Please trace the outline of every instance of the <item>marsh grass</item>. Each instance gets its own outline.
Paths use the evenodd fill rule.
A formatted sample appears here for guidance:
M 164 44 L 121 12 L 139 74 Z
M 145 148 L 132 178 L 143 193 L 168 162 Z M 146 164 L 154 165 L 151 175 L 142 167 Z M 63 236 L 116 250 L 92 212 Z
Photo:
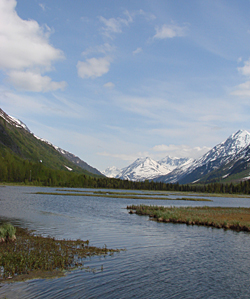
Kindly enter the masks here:
M 214 227 L 219 228 L 230 229 L 240 231 L 245 231 L 250 232 L 250 208 L 235 208 L 213 207 L 164 207 L 156 206 L 136 205 L 126 206 L 131 212 L 129 213 L 135 213 L 139 215 L 148 215 L 153 219 L 160 222 L 185 223 L 188 225 L 201 225 Z
M 78 193 L 76 192 L 83 193 L 88 193 L 104 195 L 139 195 L 156 196 L 154 195 L 161 196 L 168 196 L 169 194 L 161 192 L 147 192 L 149 193 L 144 192 L 140 193 L 130 192 L 122 192 L 106 191 L 97 191 L 81 190 L 57 189 L 55 190 L 58 191 L 69 192 L 73 192 Z
M 6 242 L 15 240 L 16 238 L 15 234 L 16 232 L 16 228 L 12 225 L 9 223 L 4 223 L 4 224 L 0 226 L 0 243 L 2 242 Z
M 116 249 L 108 249 L 106 245 L 102 248 L 91 246 L 89 246 L 89 241 L 75 240 L 57 240 L 50 237 L 36 236 L 24 229 L 16 227 L 16 240 L 11 242 L 4 242 L 0 243 L 0 277 L 2 281 L 9 281 L 27 279 L 38 277 L 50 277 L 63 275 L 65 270 L 70 270 L 75 268 L 84 267 L 83 259 L 96 255 L 103 255 L 101 256 L 111 255 L 122 250 Z
M 102 193 L 94 192 L 94 194 L 80 192 L 76 193 L 71 192 L 67 193 L 55 192 L 37 192 L 34 194 L 46 195 L 50 195 L 69 196 L 73 196 L 98 197 L 115 198 L 138 199 L 157 200 L 178 200 L 197 201 L 213 201 L 209 199 L 199 198 L 173 198 L 163 197 L 163 195 L 155 197 L 156 196 L 151 196 L 152 194 L 142 194 L 144 195 L 139 194 L 135 195 L 131 195 L 130 193 L 124 193 L 126 194 L 120 193 L 116 193 L 112 194 L 105 192 L 107 193 Z

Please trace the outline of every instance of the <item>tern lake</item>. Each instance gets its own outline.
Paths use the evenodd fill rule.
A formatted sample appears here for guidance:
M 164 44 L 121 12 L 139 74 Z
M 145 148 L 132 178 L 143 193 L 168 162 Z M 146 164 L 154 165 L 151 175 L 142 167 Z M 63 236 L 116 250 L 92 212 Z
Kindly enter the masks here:
M 130 214 L 126 207 L 132 204 L 141 204 L 171 206 L 205 206 L 238 207 L 250 207 L 250 198 L 208 197 L 202 194 L 196 197 L 211 199 L 211 202 L 174 200 L 178 197 L 190 197 L 189 193 L 179 196 L 173 193 L 168 195 L 169 200 L 150 200 L 150 195 L 145 195 L 145 199 L 112 198 L 92 196 L 48 195 L 35 193 L 40 192 L 66 192 L 71 189 L 60 191 L 55 188 L 10 186 L 0 187 L 0 220 L 10 222 L 14 225 L 26 228 L 44 236 L 51 236 L 57 239 L 76 239 L 89 240 L 91 245 L 96 246 L 127 250 L 104 257 L 97 256 L 86 259 L 84 264 L 89 269 L 78 269 L 70 271 L 63 277 L 51 279 L 36 279 L 6 284 L 0 283 L 0 298 L 61 298 L 238 298 L 250 298 L 250 233 L 182 224 L 160 223 L 149 220 L 149 217 Z M 137 193 L 141 196 L 151 191 L 119 190 L 114 191 Z M 80 191 L 98 191 L 95 189 L 72 189 Z M 99 191 L 109 192 L 103 189 Z

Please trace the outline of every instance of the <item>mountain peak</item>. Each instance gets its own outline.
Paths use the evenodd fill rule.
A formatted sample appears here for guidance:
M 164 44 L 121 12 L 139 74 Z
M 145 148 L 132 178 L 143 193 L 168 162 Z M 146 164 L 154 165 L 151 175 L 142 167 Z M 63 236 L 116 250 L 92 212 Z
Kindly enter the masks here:
M 1 117 L 7 122 L 12 125 L 13 125 L 18 128 L 22 128 L 29 132 L 30 133 L 31 133 L 28 127 L 21 121 L 7 114 L 0 108 L 0 117 Z
M 240 150 L 250 144 L 250 134 L 248 131 L 244 130 L 238 130 L 237 132 L 229 136 L 228 139 L 223 142 L 215 147 L 216 149 L 217 150 L 220 146 L 221 148 L 223 147 L 225 151 L 226 151 L 228 155 L 235 154 Z
M 250 142 L 250 133 L 248 131 L 244 130 L 238 130 L 236 133 L 232 134 L 229 138 L 233 139 L 237 139 L 242 141 L 248 143 Z

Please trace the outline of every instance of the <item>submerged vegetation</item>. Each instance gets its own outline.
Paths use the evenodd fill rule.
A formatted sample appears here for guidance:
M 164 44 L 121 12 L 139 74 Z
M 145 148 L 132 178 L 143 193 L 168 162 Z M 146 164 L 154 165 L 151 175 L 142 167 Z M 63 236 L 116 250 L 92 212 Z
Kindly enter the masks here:
M 126 208 L 129 209 L 131 214 L 135 213 L 139 215 L 148 215 L 150 218 L 160 222 L 183 223 L 189 225 L 201 225 L 219 228 L 230 229 L 240 231 L 245 231 L 250 232 L 250 208 L 235 208 L 213 207 L 166 207 L 157 206 L 137 205 L 131 205 Z
M 111 255 L 115 252 L 119 252 L 120 250 L 107 249 L 106 245 L 102 248 L 95 247 L 89 245 L 89 241 L 75 240 L 59 240 L 49 237 L 44 237 L 39 235 L 35 235 L 25 229 L 19 228 L 13 228 L 16 232 L 16 240 L 6 239 L 6 242 L 0 243 L 0 281 L 11 281 L 34 278 L 38 277 L 59 276 L 63 274 L 63 271 L 84 266 L 83 262 L 85 258 L 95 255 Z

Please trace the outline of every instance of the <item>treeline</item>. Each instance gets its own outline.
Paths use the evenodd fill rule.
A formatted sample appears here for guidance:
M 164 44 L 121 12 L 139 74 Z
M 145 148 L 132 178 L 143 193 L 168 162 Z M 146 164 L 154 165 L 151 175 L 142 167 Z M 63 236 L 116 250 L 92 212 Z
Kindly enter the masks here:
M 135 181 L 137 182 L 104 177 L 94 177 L 83 174 L 74 173 L 67 170 L 58 170 L 49 168 L 43 165 L 43 163 L 35 163 L 28 160 L 24 160 L 7 152 L 3 155 L 0 155 L 0 182 L 18 183 L 22 183 L 26 185 L 46 186 L 55 187 L 67 187 L 90 188 L 130 189 L 135 190 L 175 191 L 209 193 L 250 194 L 250 180 L 242 182 L 238 184 L 229 184 L 215 183 L 195 185 L 191 184 L 182 185 L 176 184 L 158 182 L 148 181 Z

